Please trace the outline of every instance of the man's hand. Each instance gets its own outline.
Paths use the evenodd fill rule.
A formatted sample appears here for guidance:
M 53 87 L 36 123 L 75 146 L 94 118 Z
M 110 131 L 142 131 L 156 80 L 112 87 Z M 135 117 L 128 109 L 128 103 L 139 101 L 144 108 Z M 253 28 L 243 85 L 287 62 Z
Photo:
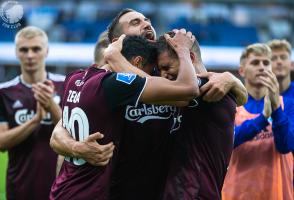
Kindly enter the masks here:
M 186 50 L 190 51 L 195 41 L 195 37 L 189 30 L 187 33 L 186 29 L 179 29 L 181 30 L 174 29 L 175 34 L 174 37 L 170 37 L 170 35 L 166 34 L 164 34 L 164 36 L 169 45 L 177 52 L 181 51 Z
M 279 84 L 276 77 L 272 71 L 270 70 L 264 70 L 265 76 L 261 76 L 259 77 L 263 84 L 263 85 L 267 87 L 269 92 L 268 93 L 271 103 L 272 109 L 273 111 L 277 109 L 280 105 L 279 92 Z
M 203 95 L 203 100 L 210 102 L 213 102 L 221 100 L 230 90 L 232 88 L 233 84 L 232 80 L 230 76 L 231 76 L 228 72 L 220 73 L 209 72 L 205 73 L 202 73 L 198 75 L 198 77 L 207 78 L 210 80 L 204 85 L 200 88 L 200 94 Z
M 47 112 L 50 108 L 54 102 L 53 99 L 54 89 L 54 85 L 51 80 L 47 80 L 43 83 L 39 83 L 35 84 L 32 85 L 32 91 L 34 92 L 34 96 L 35 98 Z
M 262 112 L 265 118 L 267 118 L 271 116 L 272 112 L 271 102 L 268 93 L 264 98 L 264 107 L 263 112 Z
M 39 123 L 39 121 L 40 123 L 45 116 L 46 116 L 46 112 L 39 102 L 37 100 L 37 104 L 36 113 L 33 119 L 34 120 Z
M 106 61 L 110 58 L 109 57 L 111 58 L 112 54 L 115 53 L 120 53 L 122 49 L 123 43 L 123 41 L 126 36 L 125 34 L 122 34 L 116 41 L 110 44 L 109 45 L 104 51 L 103 54 Z
M 81 142 L 77 142 L 72 148 L 73 148 L 73 152 L 77 152 L 76 153 L 75 157 L 82 158 L 88 162 L 89 163 L 95 166 L 106 166 L 113 155 L 113 152 L 115 147 L 113 143 L 111 142 L 105 145 L 100 145 L 96 140 L 102 139 L 104 135 L 98 132 L 97 133 L 91 134 L 85 141 Z

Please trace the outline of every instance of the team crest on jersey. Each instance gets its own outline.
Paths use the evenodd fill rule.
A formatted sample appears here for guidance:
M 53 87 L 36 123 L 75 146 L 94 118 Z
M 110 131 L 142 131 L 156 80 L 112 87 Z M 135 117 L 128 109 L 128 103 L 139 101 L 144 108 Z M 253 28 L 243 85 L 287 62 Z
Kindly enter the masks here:
M 135 79 L 137 75 L 136 74 L 126 73 L 117 73 L 116 78 L 116 80 L 127 84 L 130 85 Z

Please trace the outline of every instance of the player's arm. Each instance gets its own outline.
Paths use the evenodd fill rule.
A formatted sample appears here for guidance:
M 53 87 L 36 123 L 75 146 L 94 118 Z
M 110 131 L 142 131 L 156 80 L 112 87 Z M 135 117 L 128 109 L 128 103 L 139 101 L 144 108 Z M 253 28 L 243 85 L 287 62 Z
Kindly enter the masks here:
M 107 164 L 112 156 L 114 148 L 114 146 L 112 142 L 105 145 L 101 145 L 96 141 L 104 137 L 102 134 L 98 133 L 91 134 L 85 141 L 79 142 L 73 139 L 68 131 L 62 126 L 61 119 L 56 125 L 53 131 L 50 141 L 50 145 L 56 153 L 65 156 L 81 158 L 85 160 L 91 164 L 97 166 L 103 166 Z
M 61 116 L 61 109 L 59 105 L 53 100 L 54 90 L 54 85 L 51 80 L 47 80 L 43 83 L 39 83 L 35 84 L 32 86 L 32 91 L 33 89 L 35 99 L 40 103 L 45 110 L 51 114 L 51 117 L 54 124 L 55 124 L 60 120 Z
M 265 70 L 266 76 L 260 78 L 264 86 L 268 87 L 268 98 L 271 103 L 272 115 L 271 113 L 272 123 L 272 127 L 274 138 L 275 146 L 279 152 L 284 154 L 294 150 L 294 128 L 292 123 L 294 116 L 294 105 L 292 101 L 286 99 L 284 100 L 285 106 L 283 111 L 280 100 L 279 93 L 279 84 L 277 78 L 271 70 Z
M 262 113 L 260 113 L 260 115 L 255 118 L 248 120 L 244 121 L 241 125 L 235 126 L 234 143 L 234 148 L 235 148 L 244 143 L 252 139 L 265 128 L 269 125 L 268 119 L 271 115 L 272 114 L 271 103 L 268 95 L 267 95 L 264 100 L 264 107 Z
M 57 177 L 61 169 L 62 165 L 64 161 L 64 156 L 60 155 L 58 155 L 56 167 L 56 175 Z
M 228 72 L 219 73 L 209 72 L 207 73 L 203 73 L 199 75 L 200 77 L 207 78 L 209 79 L 208 83 L 207 83 L 200 89 L 200 93 L 203 94 L 203 99 L 210 102 L 213 101 L 218 101 L 224 97 L 228 92 L 232 92 L 236 98 L 237 105 L 240 106 L 246 103 L 248 98 L 248 94 L 246 89 L 242 82 L 232 74 Z
M 39 104 L 37 104 L 37 111 L 35 116 L 30 120 L 29 120 L 22 124 L 14 128 L 9 129 L 8 124 L 9 123 L 1 123 L 0 126 L 0 150 L 4 151 L 9 149 L 17 145 L 26 139 L 39 125 L 44 116 L 44 112 Z
M 289 152 L 294 150 L 294 129 L 292 121 L 290 119 L 294 119 L 294 104 L 290 104 L 293 106 L 289 107 L 287 106 L 288 109 L 286 114 L 282 109 L 281 107 L 274 111 L 273 112 L 271 116 L 273 120 L 272 127 L 274 138 L 275 145 L 278 151 L 283 154 L 289 153 Z

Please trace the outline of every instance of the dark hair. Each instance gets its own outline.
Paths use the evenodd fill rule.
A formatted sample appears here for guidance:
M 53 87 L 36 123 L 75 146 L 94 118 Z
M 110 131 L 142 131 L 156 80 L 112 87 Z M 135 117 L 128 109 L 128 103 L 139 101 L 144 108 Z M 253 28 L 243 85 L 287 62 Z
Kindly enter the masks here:
M 143 62 L 142 64 L 144 68 L 147 64 L 155 64 L 157 60 L 157 55 L 156 46 L 154 42 L 149 41 L 145 38 L 141 36 L 126 36 L 123 42 L 123 45 L 121 53 L 126 59 L 130 61 L 133 58 L 137 56 L 141 56 L 143 58 Z
M 167 42 L 164 36 L 162 34 L 157 41 L 157 48 L 158 54 L 162 53 L 167 51 L 172 58 L 178 58 L 177 54 L 176 53 L 173 49 Z M 197 59 L 200 59 L 200 61 L 202 60 L 201 55 L 200 47 L 198 42 L 195 38 L 195 41 L 191 49 L 191 51 L 196 53 Z M 172 31 L 165 33 L 171 36 L 169 37 L 174 37 L 175 35 L 176 34 Z
M 127 13 L 132 12 L 136 11 L 135 10 L 127 8 L 122 10 L 115 16 L 115 17 L 108 26 L 107 28 L 108 32 L 108 38 L 110 43 L 112 42 L 114 38 L 118 38 L 119 36 L 123 34 L 121 27 L 121 25 L 119 23 L 120 18 Z
M 107 31 L 103 31 L 105 32 L 102 32 L 99 36 L 98 40 L 95 45 L 94 56 L 94 60 L 97 65 L 103 58 L 103 51 L 100 50 L 107 48 L 109 44 L 109 41 L 107 35 Z

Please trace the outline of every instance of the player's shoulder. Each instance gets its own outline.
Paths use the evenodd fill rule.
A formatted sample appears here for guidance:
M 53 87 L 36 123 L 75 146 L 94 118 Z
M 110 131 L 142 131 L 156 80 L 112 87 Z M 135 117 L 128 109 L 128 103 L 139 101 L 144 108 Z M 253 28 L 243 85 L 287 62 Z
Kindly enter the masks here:
M 18 76 L 16 77 L 11 80 L 1 83 L 0 84 L 0 91 L 1 89 L 5 89 L 18 85 L 20 82 L 20 77 Z
M 64 82 L 65 80 L 65 76 L 61 74 L 57 74 L 49 72 L 48 73 L 48 79 L 49 79 L 55 82 Z

